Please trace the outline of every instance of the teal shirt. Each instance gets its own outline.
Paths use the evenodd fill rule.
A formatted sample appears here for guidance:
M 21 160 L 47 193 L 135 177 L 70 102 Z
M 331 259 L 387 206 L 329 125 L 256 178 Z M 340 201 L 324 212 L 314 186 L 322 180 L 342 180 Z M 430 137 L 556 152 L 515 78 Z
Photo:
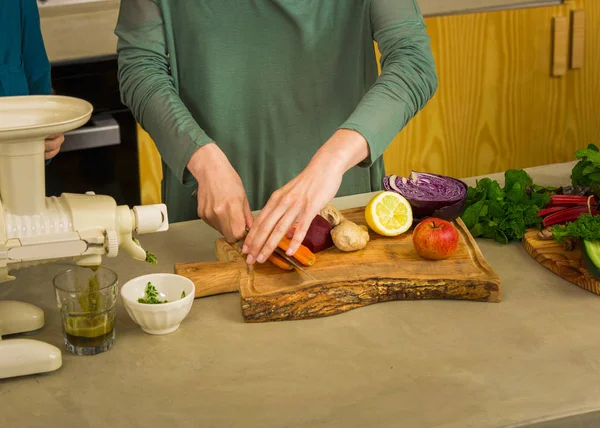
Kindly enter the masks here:
M 117 27 L 120 87 L 123 101 L 155 142 L 163 160 L 163 195 L 172 222 L 197 218 L 196 201 L 191 195 L 196 183 L 186 167 L 191 155 L 203 145 L 213 141 L 221 148 L 242 179 L 252 209 L 261 209 L 272 194 L 300 173 L 318 150 L 338 128 L 355 129 L 367 139 L 371 157 L 346 173 L 337 196 L 381 190 L 384 167 L 382 154 L 396 135 L 433 95 L 437 87 L 437 77 L 424 21 L 415 0 L 207 0 L 187 2 L 178 0 L 122 0 Z M 373 40 L 377 41 L 381 52 L 382 74 L 378 76 Z
M 0 96 L 35 95 L 46 95 L 51 93 L 50 66 L 43 41 L 40 25 L 40 18 L 36 0 L 0 0 Z

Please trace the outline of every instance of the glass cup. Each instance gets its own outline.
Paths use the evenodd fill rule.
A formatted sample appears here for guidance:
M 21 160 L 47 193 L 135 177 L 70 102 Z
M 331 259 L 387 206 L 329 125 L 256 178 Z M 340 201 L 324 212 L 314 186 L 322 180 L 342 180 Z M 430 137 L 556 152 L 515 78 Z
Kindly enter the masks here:
M 96 268 L 74 267 L 58 274 L 53 281 L 59 309 L 61 314 L 65 348 L 69 352 L 79 355 L 94 355 L 109 350 L 113 345 L 115 338 L 115 324 L 116 306 L 118 291 L 118 276 L 112 271 L 102 267 Z

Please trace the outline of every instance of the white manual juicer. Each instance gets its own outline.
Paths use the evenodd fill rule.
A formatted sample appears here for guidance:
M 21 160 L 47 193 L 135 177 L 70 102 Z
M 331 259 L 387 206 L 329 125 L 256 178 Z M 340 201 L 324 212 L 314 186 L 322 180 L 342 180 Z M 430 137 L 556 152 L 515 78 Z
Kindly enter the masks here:
M 0 283 L 14 279 L 12 270 L 62 259 L 72 259 L 80 266 L 100 266 L 103 256 L 116 257 L 121 249 L 137 260 L 145 261 L 147 252 L 132 239 L 134 232 L 140 234 L 164 231 L 168 229 L 167 207 L 162 204 L 133 207 L 117 206 L 113 198 L 88 192 L 84 194 L 63 194 L 59 197 L 45 197 L 44 140 L 50 135 L 76 129 L 88 121 L 94 107 L 84 100 L 59 96 L 0 97 Z M 42 310 L 27 303 L 0 300 L 0 379 L 10 377 L 56 370 L 62 365 L 61 351 L 56 347 L 36 340 L 16 338 L 2 341 L 2 336 L 39 330 L 45 324 Z

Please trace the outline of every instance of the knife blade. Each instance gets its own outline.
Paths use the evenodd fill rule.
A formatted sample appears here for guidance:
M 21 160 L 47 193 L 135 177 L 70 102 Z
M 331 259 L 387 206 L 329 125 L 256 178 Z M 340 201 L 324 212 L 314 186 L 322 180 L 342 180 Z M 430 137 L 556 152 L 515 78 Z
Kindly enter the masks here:
M 296 269 L 296 271 L 304 274 L 310 278 L 316 281 L 316 278 L 309 273 L 302 267 L 291 257 L 288 256 L 281 248 L 277 247 L 273 252 L 282 258 Z

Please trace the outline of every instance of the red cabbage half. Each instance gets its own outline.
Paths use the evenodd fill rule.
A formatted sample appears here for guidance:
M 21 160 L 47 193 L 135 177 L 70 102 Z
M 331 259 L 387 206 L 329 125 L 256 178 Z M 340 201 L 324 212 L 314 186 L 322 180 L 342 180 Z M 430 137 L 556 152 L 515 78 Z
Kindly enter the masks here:
M 450 221 L 459 217 L 462 213 L 466 200 L 468 186 L 460 180 L 451 177 L 428 173 L 412 171 L 408 178 L 392 175 L 384 177 L 383 184 L 385 190 L 397 192 L 407 199 L 412 206 L 413 217 L 417 220 L 427 217 L 435 217 Z

